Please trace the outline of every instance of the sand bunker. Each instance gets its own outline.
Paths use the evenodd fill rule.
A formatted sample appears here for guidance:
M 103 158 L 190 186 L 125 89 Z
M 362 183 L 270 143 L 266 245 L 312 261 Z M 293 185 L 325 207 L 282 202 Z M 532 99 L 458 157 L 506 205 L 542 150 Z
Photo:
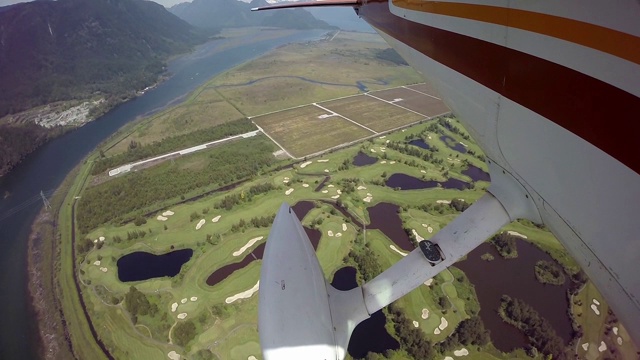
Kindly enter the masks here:
M 426 174 L 426 171 L 425 170 L 421 170 L 421 173 Z
M 371 152 L 376 153 L 376 150 L 374 149 L 370 149 Z
M 108 268 L 104 267 L 100 267 L 100 271 L 103 271 L 101 272 L 106 273 L 108 270 Z
M 329 169 L 325 169 L 324 171 L 325 173 L 329 173 Z
M 583 347 L 584 351 L 588 351 L 589 345 L 588 341 L 587 343 L 582 344 L 582 349 Z
M 328 190 L 322 190 L 322 193 L 326 193 L 324 194 L 328 193 Z
M 618 345 L 622 345 L 623 343 L 623 341 L 621 337 L 617 337 L 616 342 L 617 340 Z
M 177 315 L 177 318 L 180 319 L 185 319 L 187 317 L 187 313 L 181 313 Z
M 330 184 L 326 187 L 331 188 L 335 187 L 334 186 L 333 184 Z
M 342 231 L 347 231 L 347 225 L 348 224 L 344 223 L 342 225 Z
M 379 139 L 385 139 L 386 137 L 386 135 L 384 136 L 379 137 Z
M 252 355 L 248 357 L 247 360 L 256 360 L 258 359 L 254 356 Z
M 201 219 L 196 226 L 196 230 L 198 230 L 204 225 L 206 221 L 203 219 Z
M 103 236 L 101 236 L 97 239 L 101 242 L 104 242 L 105 241 L 105 237 Z
M 312 161 L 307 161 L 303 163 L 300 166 L 300 168 L 304 168 L 312 163 Z
M 338 189 L 336 190 L 337 194 L 341 195 L 342 193 L 340 189 Z
M 162 215 L 163 216 L 167 217 L 170 216 L 174 215 L 174 212 L 172 211 L 168 211 L 170 210 L 163 212 Z
M 434 334 L 437 335 L 441 333 L 440 329 L 436 327 L 434 331 Z
M 180 354 L 179 354 L 175 351 L 170 351 L 167 355 L 170 359 L 175 360 L 180 360 L 181 356 Z
M 174 302 L 171 306 L 171 311 L 174 312 L 176 311 L 178 307 L 178 303 L 176 302 Z
M 368 197 L 363 198 L 363 202 L 364 201 L 368 203 L 371 202 L 372 198 L 371 196 L 366 196 Z
M 386 143 L 387 145 L 390 141 L 391 140 L 386 140 L 385 144 Z
M 423 308 L 422 311 L 421 318 L 424 319 L 428 319 L 429 315 L 429 310 L 427 308 Z
M 97 266 L 100 266 L 101 265 L 101 261 L 100 260 L 96 260 L 93 264 Z
M 251 297 L 259 288 L 259 280 L 252 288 L 243 292 L 237 294 L 233 296 L 226 298 L 225 302 L 228 304 L 232 303 L 237 300 L 240 299 L 245 299 Z
M 325 163 L 329 161 L 328 159 L 320 159 L 316 161 L 319 163 Z
M 93 242 L 93 243 L 97 243 L 98 241 L 98 239 L 94 239 Z
M 508 234 L 511 235 L 520 237 L 525 239 L 529 238 L 527 236 L 522 234 L 515 231 L 507 231 Z
M 195 297 L 191 297 L 190 300 L 190 301 L 194 302 L 197 301 L 198 298 L 194 296 Z
M 295 189 L 292 188 L 288 189 L 285 193 L 285 195 L 290 195 L 294 190 Z
M 184 304 L 189 300 L 187 298 L 183 298 L 182 300 L 181 298 L 181 303 Z
M 408 254 L 400 250 L 393 245 L 389 245 L 391 249 L 399 254 L 404 257 L 404 256 L 408 256 L 406 255 Z
M 418 321 L 413 321 L 413 325 L 416 329 L 417 327 L 418 329 L 419 325 Z
M 446 360 L 455 360 L 452 358 L 453 357 L 447 356 L 443 359 Z
M 157 220 L 162 221 L 166 221 L 168 218 L 164 216 L 160 215 L 158 215 L 157 218 Z
M 600 315 L 600 311 L 599 310 L 595 304 L 591 304 L 591 308 L 594 312 L 596 315 Z
M 339 232 L 335 234 L 335 237 L 341 237 L 342 235 L 342 233 L 339 233 Z
M 605 341 L 601 341 L 601 343 L 599 347 L 598 346 L 598 351 L 601 352 L 603 352 L 607 350 L 607 347 L 605 343 L 603 342 Z
M 615 335 L 618 335 L 618 331 L 619 331 L 618 327 L 613 327 L 612 329 Z
M 216 223 L 221 219 L 221 215 L 219 215 L 213 218 L 212 219 L 211 221 L 214 223 Z
M 262 240 L 263 238 L 263 236 L 259 236 L 251 239 L 241 248 L 233 253 L 232 255 L 235 257 L 239 256 L 245 252 L 243 251 L 245 251 L 252 246 L 258 241 Z
M 454 355 L 459 357 L 462 356 L 467 356 L 469 353 L 467 349 L 466 348 L 462 348 L 462 349 L 454 351 Z
M 385 160 L 381 161 L 381 164 L 386 164 L 387 162 L 388 161 Z
M 301 185 L 305 188 L 308 188 L 309 186 L 309 184 L 304 183 Z
M 416 241 L 420 242 L 421 241 L 425 239 L 419 235 L 415 229 L 412 229 L 412 232 L 416 240 Z
M 331 196 L 332 199 L 337 199 L 341 196 L 339 194 L 337 195 Z
M 448 326 L 448 321 L 443 317 L 442 316 L 441 321 L 438 327 L 441 330 L 443 330 L 447 328 Z
M 333 237 L 334 235 L 332 231 L 330 230 L 327 232 L 328 236 Z
M 431 279 L 426 280 L 423 284 L 427 286 L 431 286 L 431 285 L 433 282 L 433 278 L 429 278 Z
M 394 164 L 397 162 L 395 161 L 390 161 L 389 164 Z
M 448 200 L 437 200 L 436 203 L 441 204 L 449 204 L 452 202 Z
M 362 186 L 358 186 L 357 189 L 358 190 L 366 190 L 367 188 L 366 187 L 361 185 Z
M 600 304 L 600 302 L 594 298 L 592 300 L 593 303 L 599 306 Z

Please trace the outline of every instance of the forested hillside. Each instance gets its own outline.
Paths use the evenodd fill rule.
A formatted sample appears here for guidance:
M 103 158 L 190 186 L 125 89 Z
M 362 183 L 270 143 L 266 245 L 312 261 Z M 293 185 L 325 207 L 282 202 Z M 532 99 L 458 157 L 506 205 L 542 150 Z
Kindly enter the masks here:
M 317 18 L 304 9 L 293 9 L 268 12 L 251 12 L 251 8 L 269 4 L 264 0 L 253 0 L 250 4 L 236 0 L 194 0 L 190 2 L 186 2 L 173 6 L 168 10 L 190 24 L 205 29 L 215 27 L 268 26 L 295 29 L 338 29 Z
M 0 13 L 0 98 L 0 116 L 25 110 L 40 105 L 63 100 L 84 99 L 96 96 L 107 98 L 105 105 L 116 102 L 157 81 L 158 77 L 164 70 L 164 61 L 171 55 L 189 50 L 192 46 L 205 40 L 193 27 L 170 13 L 163 6 L 150 1 L 132 0 L 59 0 L 55 1 L 37 1 L 4 7 Z
M 6 173 L 25 156 L 46 141 L 47 137 L 46 130 L 35 124 L 30 124 L 23 126 L 18 126 L 0 125 L 0 177 Z

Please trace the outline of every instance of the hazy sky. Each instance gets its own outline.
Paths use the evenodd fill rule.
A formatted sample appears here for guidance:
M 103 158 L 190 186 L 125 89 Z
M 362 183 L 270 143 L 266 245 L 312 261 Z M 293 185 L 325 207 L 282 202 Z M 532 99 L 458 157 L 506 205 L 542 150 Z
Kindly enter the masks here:
M 169 7 L 178 3 L 185 2 L 188 0 L 153 0 L 156 2 L 165 6 L 165 7 Z M 21 2 L 27 2 L 23 0 L 0 0 L 0 6 L 4 6 Z

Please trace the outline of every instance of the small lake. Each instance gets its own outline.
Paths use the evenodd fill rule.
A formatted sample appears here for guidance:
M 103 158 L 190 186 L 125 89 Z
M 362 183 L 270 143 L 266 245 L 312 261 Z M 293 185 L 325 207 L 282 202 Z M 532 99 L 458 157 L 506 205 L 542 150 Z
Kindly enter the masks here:
M 462 174 L 470 177 L 474 182 L 479 181 L 485 181 L 489 182 L 490 180 L 490 174 L 481 169 L 473 165 L 469 164 L 467 169 L 466 169 L 461 172 Z
M 403 228 L 401 219 L 398 213 L 399 206 L 391 203 L 382 202 L 372 207 L 367 208 L 368 214 L 369 212 L 370 224 L 366 227 L 369 229 L 378 229 L 404 251 L 411 251 L 415 248 L 409 237 Z
M 374 157 L 372 157 L 362 152 L 359 152 L 353 159 L 352 164 L 359 167 L 362 166 L 371 165 L 377 162 L 378 158 Z
M 458 262 L 454 265 L 464 271 L 475 288 L 481 307 L 479 314 L 485 325 L 491 332 L 492 342 L 499 351 L 508 352 L 516 348 L 522 348 L 528 344 L 528 340 L 524 334 L 513 326 L 503 322 L 497 311 L 499 307 L 501 295 L 506 294 L 513 298 L 520 298 L 530 305 L 543 317 L 549 321 L 557 333 L 564 341 L 565 345 L 571 340 L 572 332 L 571 321 L 567 313 L 569 305 L 566 293 L 570 286 L 569 275 L 562 286 L 557 286 L 540 283 L 535 277 L 534 268 L 536 261 L 544 260 L 556 263 L 549 255 L 527 241 L 517 240 L 518 257 L 514 259 L 505 259 L 496 251 L 494 246 L 488 243 L 484 243 L 467 255 L 466 260 Z M 479 258 L 486 253 L 494 255 L 494 261 L 486 261 Z M 504 278 L 508 273 L 508 279 Z
M 245 267 L 255 260 L 262 260 L 266 243 L 263 242 L 243 258 L 242 261 L 229 264 L 222 267 L 214 271 L 206 280 L 207 285 L 213 286 L 221 282 L 230 276 L 236 271 Z M 308 212 L 315 207 L 314 203 L 310 201 L 301 201 L 291 208 L 301 221 Z M 322 234 L 320 230 L 303 227 L 314 249 L 316 251 Z
M 354 358 L 364 358 L 369 352 L 373 352 L 383 354 L 388 350 L 394 350 L 399 349 L 399 343 L 387 331 L 385 327 L 386 321 L 386 315 L 380 310 L 372 314 L 370 318 L 358 324 L 354 330 L 349 342 L 347 350 L 350 355 Z M 331 283 L 336 289 L 346 291 L 357 287 L 356 276 L 356 269 L 353 267 L 343 267 L 336 272 Z
M 155 278 L 167 277 L 172 277 L 176 275 L 180 272 L 182 265 L 189 261 L 193 253 L 193 249 L 182 249 L 159 255 L 146 252 L 136 252 L 125 255 L 118 259 L 117 264 L 119 280 L 123 282 L 140 281 Z
M 440 186 L 445 189 L 451 189 L 464 190 L 469 188 L 469 183 L 458 179 L 452 178 L 442 182 L 431 180 L 426 181 L 403 173 L 394 173 L 385 181 L 385 185 L 391 188 L 398 188 L 401 190 L 411 190 L 433 188 Z
M 441 135 L 440 138 L 449 148 L 463 154 L 467 153 L 467 150 L 465 146 L 464 146 L 459 142 L 450 136 L 446 135 Z
M 408 144 L 411 145 L 419 147 L 423 149 L 430 149 L 430 146 L 422 139 L 417 139 L 409 142 Z

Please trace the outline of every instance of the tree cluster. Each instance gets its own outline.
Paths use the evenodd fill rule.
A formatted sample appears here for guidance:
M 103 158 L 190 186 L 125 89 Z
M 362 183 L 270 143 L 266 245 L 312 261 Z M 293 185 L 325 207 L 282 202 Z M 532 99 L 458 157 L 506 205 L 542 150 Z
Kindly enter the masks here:
M 128 293 L 125 296 L 125 307 L 130 314 L 133 324 L 137 323 L 138 316 L 142 316 L 147 315 L 154 316 L 158 313 L 158 308 L 156 304 L 151 304 L 145 295 L 145 294 L 136 289 L 134 286 L 131 286 Z
M 178 322 L 173 329 L 172 334 L 172 339 L 174 343 L 180 346 L 184 347 L 195 337 L 196 333 L 196 327 L 192 320 L 186 320 L 188 321 Z
M 458 325 L 452 334 L 444 340 L 436 345 L 437 350 L 441 353 L 451 351 L 462 346 L 474 345 L 479 346 L 483 346 L 489 343 L 490 339 L 490 334 L 488 330 L 486 330 L 484 324 L 479 316 L 476 315 L 462 321 Z
M 422 330 L 413 326 L 412 322 L 405 315 L 401 309 L 394 304 L 390 304 L 388 308 L 390 318 L 393 323 L 395 331 L 401 345 L 401 348 L 404 350 L 415 359 L 420 359 L 429 360 L 434 358 L 436 354 L 430 342 L 426 338 Z
M 254 196 L 261 194 L 266 193 L 272 190 L 277 189 L 277 186 L 271 183 L 266 182 L 266 183 L 257 184 L 250 187 L 247 193 L 243 192 L 239 193 L 230 194 L 226 196 L 216 204 L 214 206 L 215 208 L 220 209 L 231 210 L 234 206 L 239 205 L 244 202 L 251 202 Z
M 415 157 L 434 164 L 443 164 L 444 162 L 442 159 L 434 156 L 433 153 L 439 151 L 437 147 L 431 146 L 427 152 L 415 146 L 401 143 L 396 141 L 392 141 L 387 144 L 388 148 L 395 150 L 403 154 Z
M 506 259 L 510 259 L 519 257 L 518 256 L 516 241 L 520 238 L 516 236 L 508 234 L 506 231 L 496 235 L 490 240 L 502 257 Z
M 143 171 L 130 173 L 87 189 L 84 193 L 78 205 L 78 225 L 81 232 L 87 233 L 92 229 L 110 221 L 118 223 L 124 221 L 131 212 L 153 206 L 166 200 L 178 197 L 200 188 L 213 185 L 224 186 L 253 176 L 276 161 L 272 155 L 272 145 L 259 138 L 252 138 L 217 148 L 205 154 L 192 155 L 205 158 L 207 163 L 202 169 L 182 168 L 179 163 L 173 164 L 167 162 Z M 242 158 L 243 162 L 238 162 L 237 158 Z
M 244 219 L 240 219 L 238 223 L 232 225 L 231 230 L 233 232 L 243 231 L 248 227 L 260 228 L 263 227 L 270 227 L 275 219 L 275 214 L 268 216 L 253 217 L 247 223 Z
M 563 340 L 558 336 L 550 323 L 544 318 L 540 316 L 534 308 L 519 299 L 503 295 L 501 299 L 501 304 L 499 310 L 501 317 L 506 321 L 522 330 L 529 339 L 532 346 L 536 348 L 538 352 L 542 353 L 546 356 L 550 356 L 554 359 L 566 359 L 566 357 Z
M 383 270 L 377 260 L 377 254 L 368 247 L 366 246 L 360 249 L 353 249 L 349 252 L 348 257 L 352 259 L 356 264 L 356 266 L 364 281 L 370 281 L 382 272 Z
M 565 277 L 563 269 L 557 265 L 552 262 L 543 260 L 539 260 L 535 265 L 535 275 L 538 281 L 545 284 L 557 285 L 561 285 L 565 283 Z
M 121 165 L 183 149 L 192 146 L 194 146 L 255 130 L 255 125 L 253 125 L 249 119 L 240 119 L 206 129 L 202 129 L 184 134 L 164 138 L 147 145 L 143 145 L 133 140 L 129 143 L 127 151 L 116 155 L 99 159 L 91 170 L 91 175 L 96 175 Z

